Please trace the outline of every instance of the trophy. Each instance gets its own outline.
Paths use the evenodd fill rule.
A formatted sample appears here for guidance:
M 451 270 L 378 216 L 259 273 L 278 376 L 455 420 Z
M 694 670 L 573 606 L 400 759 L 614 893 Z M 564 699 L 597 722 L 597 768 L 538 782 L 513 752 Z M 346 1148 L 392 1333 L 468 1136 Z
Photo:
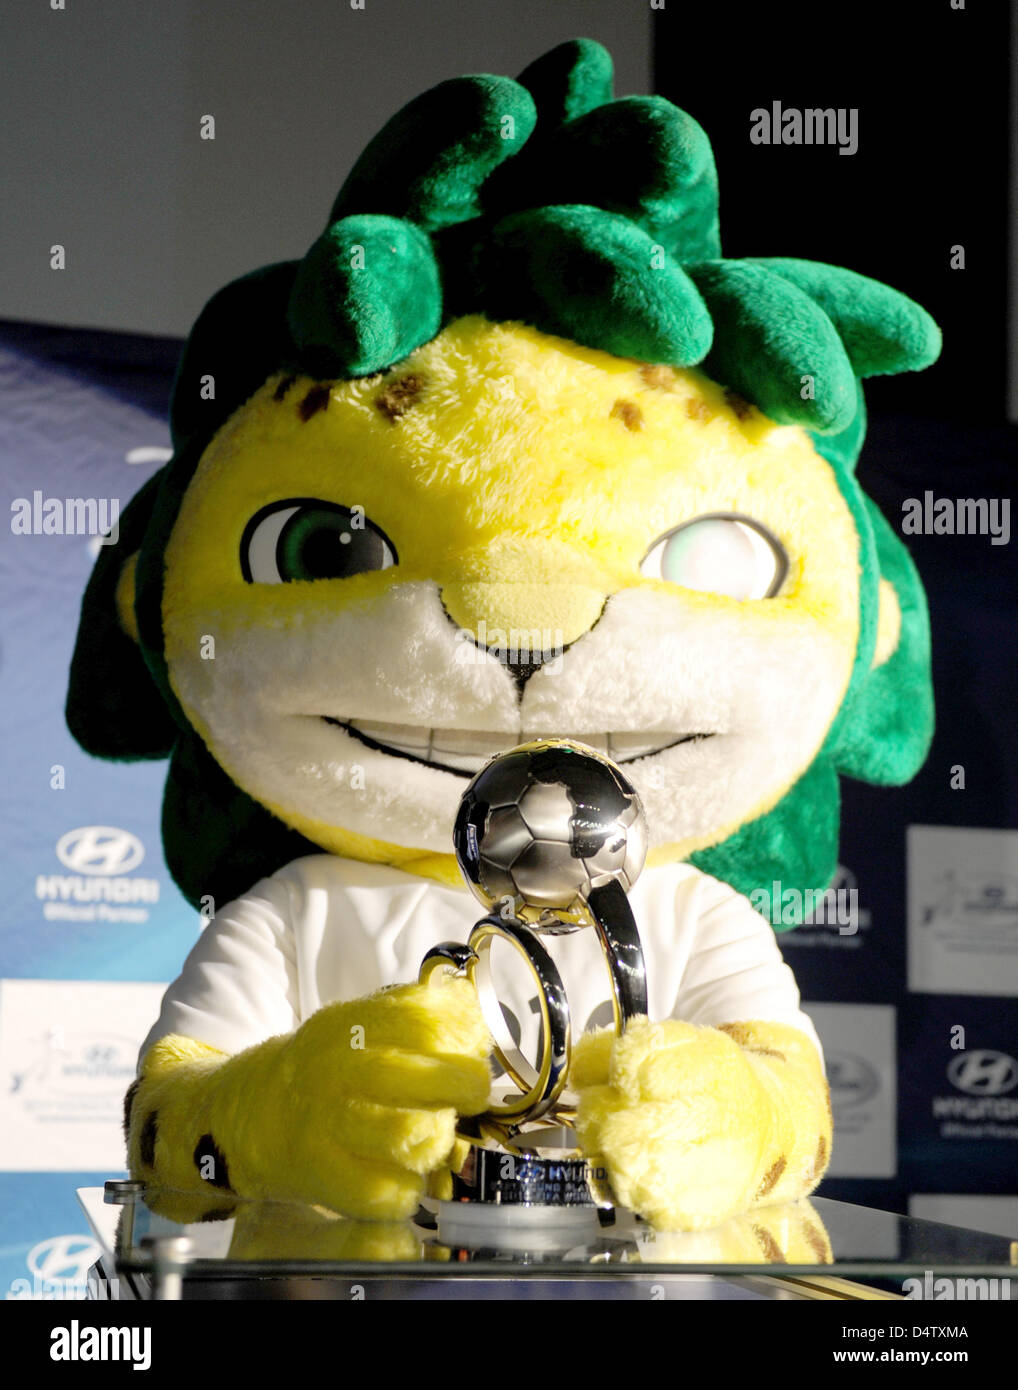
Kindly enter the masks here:
M 494 1102 L 485 1114 L 460 1121 L 459 1135 L 469 1143 L 468 1159 L 454 1179 L 454 1200 L 511 1208 L 609 1208 L 614 1205 L 605 1172 L 584 1160 L 575 1144 L 575 1097 L 566 1089 L 571 1051 L 571 1011 L 561 976 L 543 939 L 590 928 L 596 933 L 607 972 L 615 1029 L 620 1035 L 631 1018 L 647 1011 L 646 979 L 640 939 L 627 895 L 643 867 L 647 846 L 646 824 L 637 791 L 608 757 L 572 740 L 544 739 L 520 745 L 491 759 L 471 780 L 460 802 L 454 828 L 455 852 L 467 884 L 489 913 L 476 923 L 466 943 L 443 942 L 425 955 L 419 977 L 426 982 L 440 970 L 464 975 L 473 982 L 498 1061 L 515 1091 Z M 525 1057 L 511 1034 L 497 993 L 491 965 L 491 949 L 499 941 L 518 953 L 536 984 L 541 1023 L 536 1059 Z

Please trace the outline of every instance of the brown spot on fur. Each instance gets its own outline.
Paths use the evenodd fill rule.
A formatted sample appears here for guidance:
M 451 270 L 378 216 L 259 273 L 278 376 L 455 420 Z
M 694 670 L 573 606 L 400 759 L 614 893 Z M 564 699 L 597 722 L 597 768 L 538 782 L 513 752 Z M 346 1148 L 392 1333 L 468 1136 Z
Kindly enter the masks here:
M 740 420 L 746 419 L 751 413 L 754 407 L 740 395 L 729 388 L 725 388 L 724 394 L 725 400 L 729 407 Z
M 410 373 L 395 380 L 388 384 L 374 400 L 375 407 L 393 424 L 408 411 L 416 402 L 424 387 L 424 377 L 416 373 Z
M 701 421 L 709 421 L 712 412 L 706 402 L 696 397 L 688 397 L 685 401 L 685 412 L 688 418 Z
M 777 1049 L 752 1042 L 754 1035 L 752 1027 L 742 1023 L 717 1024 L 718 1030 L 727 1034 L 747 1052 L 774 1057 L 783 1061 L 787 1060 L 786 1054 Z
M 207 1133 L 200 1138 L 194 1150 L 193 1160 L 203 1179 L 215 1188 L 232 1192 L 227 1161 L 215 1141 L 212 1135 Z M 211 1171 L 207 1176 L 202 1170 L 209 1159 Z
M 742 1022 L 735 1022 L 731 1023 L 724 1023 L 716 1025 L 717 1029 L 729 1036 L 736 1042 L 748 1050 L 755 1050 L 753 1039 L 755 1035 L 752 1026 Z
M 297 378 L 294 375 L 283 377 L 277 385 L 273 394 L 273 399 L 277 402 L 282 401 Z
M 236 1212 L 236 1205 L 231 1205 L 210 1210 L 202 1214 L 199 1218 L 199 1222 L 204 1223 L 226 1220 L 232 1218 Z
M 828 1155 L 827 1141 L 825 1135 L 820 1135 L 818 1143 L 815 1161 L 815 1172 L 822 1173 L 825 1167 Z
M 748 1052 L 771 1057 L 784 1061 L 787 1060 L 785 1054 L 779 1050 L 762 1046 L 746 1046 L 745 1050 Z
M 123 1127 L 125 1139 L 129 1136 L 132 1108 L 138 1090 L 141 1084 L 140 1076 L 130 1084 L 125 1094 L 123 1104 Z
M 782 1155 L 770 1166 L 755 1194 L 757 1199 L 764 1197 L 774 1189 L 787 1166 L 786 1156 Z
M 821 1232 L 810 1222 L 804 1221 L 803 1228 L 807 1242 L 817 1258 L 818 1262 L 825 1263 L 829 1262 L 828 1246 Z
M 624 399 L 619 399 L 614 402 L 610 412 L 611 418 L 619 419 L 629 431 L 639 431 L 643 425 L 643 415 L 639 407 L 632 402 Z
M 157 1111 L 151 1111 L 146 1118 L 139 1138 L 139 1154 L 142 1164 L 149 1168 L 153 1168 L 155 1164 L 155 1150 L 158 1126 Z
M 753 1231 L 769 1263 L 786 1263 L 785 1258 L 777 1241 L 772 1234 L 762 1227 L 754 1225 Z
M 299 408 L 299 413 L 303 422 L 307 422 L 320 411 L 327 409 L 330 397 L 330 386 L 323 384 L 316 384 L 307 393 L 300 403 Z
M 673 390 L 677 380 L 677 374 L 674 368 L 664 364 L 655 364 L 645 363 L 639 367 L 639 374 L 645 383 L 652 388 L 663 390 Z

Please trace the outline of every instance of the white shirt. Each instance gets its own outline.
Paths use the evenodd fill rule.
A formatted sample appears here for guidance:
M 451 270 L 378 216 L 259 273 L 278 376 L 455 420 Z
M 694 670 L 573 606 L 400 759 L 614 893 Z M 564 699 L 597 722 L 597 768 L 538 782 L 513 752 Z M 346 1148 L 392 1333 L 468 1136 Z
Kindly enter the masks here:
M 141 1056 L 162 1036 L 178 1033 L 230 1053 L 293 1030 L 325 1004 L 359 998 L 385 985 L 415 981 L 424 953 L 441 941 L 464 942 L 484 910 L 466 888 L 454 888 L 386 866 L 320 854 L 295 860 L 216 913 L 164 997 L 159 1018 L 143 1044 Z M 644 949 L 651 1020 L 678 1018 L 700 1025 L 765 1019 L 800 1028 L 821 1050 L 813 1025 L 801 1010 L 794 975 L 782 959 L 772 928 L 742 894 L 688 864 L 676 863 L 645 870 L 629 896 Z M 542 939 L 561 974 L 568 998 L 574 1033 L 611 1022 L 607 971 L 593 929 L 582 929 L 569 935 Z M 532 977 L 511 948 L 495 943 L 491 967 L 501 1001 L 520 1023 L 524 1052 L 533 1057 L 538 1025 Z

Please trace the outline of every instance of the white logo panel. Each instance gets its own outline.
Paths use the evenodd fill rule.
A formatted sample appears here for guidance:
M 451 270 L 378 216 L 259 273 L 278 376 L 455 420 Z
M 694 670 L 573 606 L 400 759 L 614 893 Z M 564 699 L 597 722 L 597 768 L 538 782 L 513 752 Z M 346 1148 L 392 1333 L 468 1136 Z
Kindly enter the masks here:
M 896 1014 L 893 1007 L 886 1005 L 826 1003 L 807 1003 L 802 1006 L 815 1024 L 823 1046 L 834 1117 L 833 1153 L 828 1175 L 834 1177 L 894 1177 L 897 1171 Z
M 1018 996 L 1018 831 L 913 825 L 907 829 L 908 881 L 908 984 L 911 991 L 953 994 Z
M 81 981 L 1 980 L 0 985 L 0 1171 L 111 1171 L 124 1167 L 125 1157 L 121 1127 L 123 1096 L 135 1074 L 138 1049 L 157 1015 L 165 986 L 160 984 Z

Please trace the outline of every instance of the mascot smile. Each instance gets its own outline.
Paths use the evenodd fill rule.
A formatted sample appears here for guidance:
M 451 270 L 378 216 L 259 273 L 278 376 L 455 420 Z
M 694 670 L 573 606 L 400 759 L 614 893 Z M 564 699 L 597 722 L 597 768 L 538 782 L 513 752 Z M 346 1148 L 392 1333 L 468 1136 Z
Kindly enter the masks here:
M 171 757 L 163 817 L 166 860 L 186 896 L 215 913 L 149 1037 L 129 1105 L 131 1170 L 158 1188 L 310 1201 L 371 1220 L 405 1217 L 451 1163 L 456 1115 L 484 1109 L 489 1040 L 462 981 L 429 992 L 411 982 L 421 949 L 472 917 L 451 850 L 451 825 L 466 782 L 491 755 L 538 736 L 577 738 L 619 762 L 643 799 L 651 838 L 648 869 L 632 900 L 648 949 L 652 1017 L 622 1037 L 588 1033 L 574 1060 L 583 1148 L 605 1159 L 618 1196 L 661 1227 L 702 1230 L 756 1206 L 801 1197 L 820 1180 L 830 1152 L 830 1116 L 818 1045 L 758 904 L 773 885 L 822 891 L 837 866 L 838 774 L 889 784 L 908 780 L 926 756 L 933 724 L 926 600 L 908 553 L 853 477 L 866 426 L 860 378 L 926 367 L 940 350 L 936 325 L 905 296 L 847 270 L 797 259 L 723 259 L 711 147 L 696 121 L 659 97 L 611 98 L 611 60 L 599 45 L 581 39 L 546 53 L 516 80 L 484 75 L 449 80 L 401 110 L 362 153 L 306 257 L 256 271 L 219 291 L 196 320 L 179 365 L 170 411 L 175 455 L 122 515 L 119 545 L 103 548 L 85 598 L 68 702 L 68 724 L 85 749 L 104 757 Z M 350 1050 L 350 1027 L 367 1029 L 367 1050 Z

